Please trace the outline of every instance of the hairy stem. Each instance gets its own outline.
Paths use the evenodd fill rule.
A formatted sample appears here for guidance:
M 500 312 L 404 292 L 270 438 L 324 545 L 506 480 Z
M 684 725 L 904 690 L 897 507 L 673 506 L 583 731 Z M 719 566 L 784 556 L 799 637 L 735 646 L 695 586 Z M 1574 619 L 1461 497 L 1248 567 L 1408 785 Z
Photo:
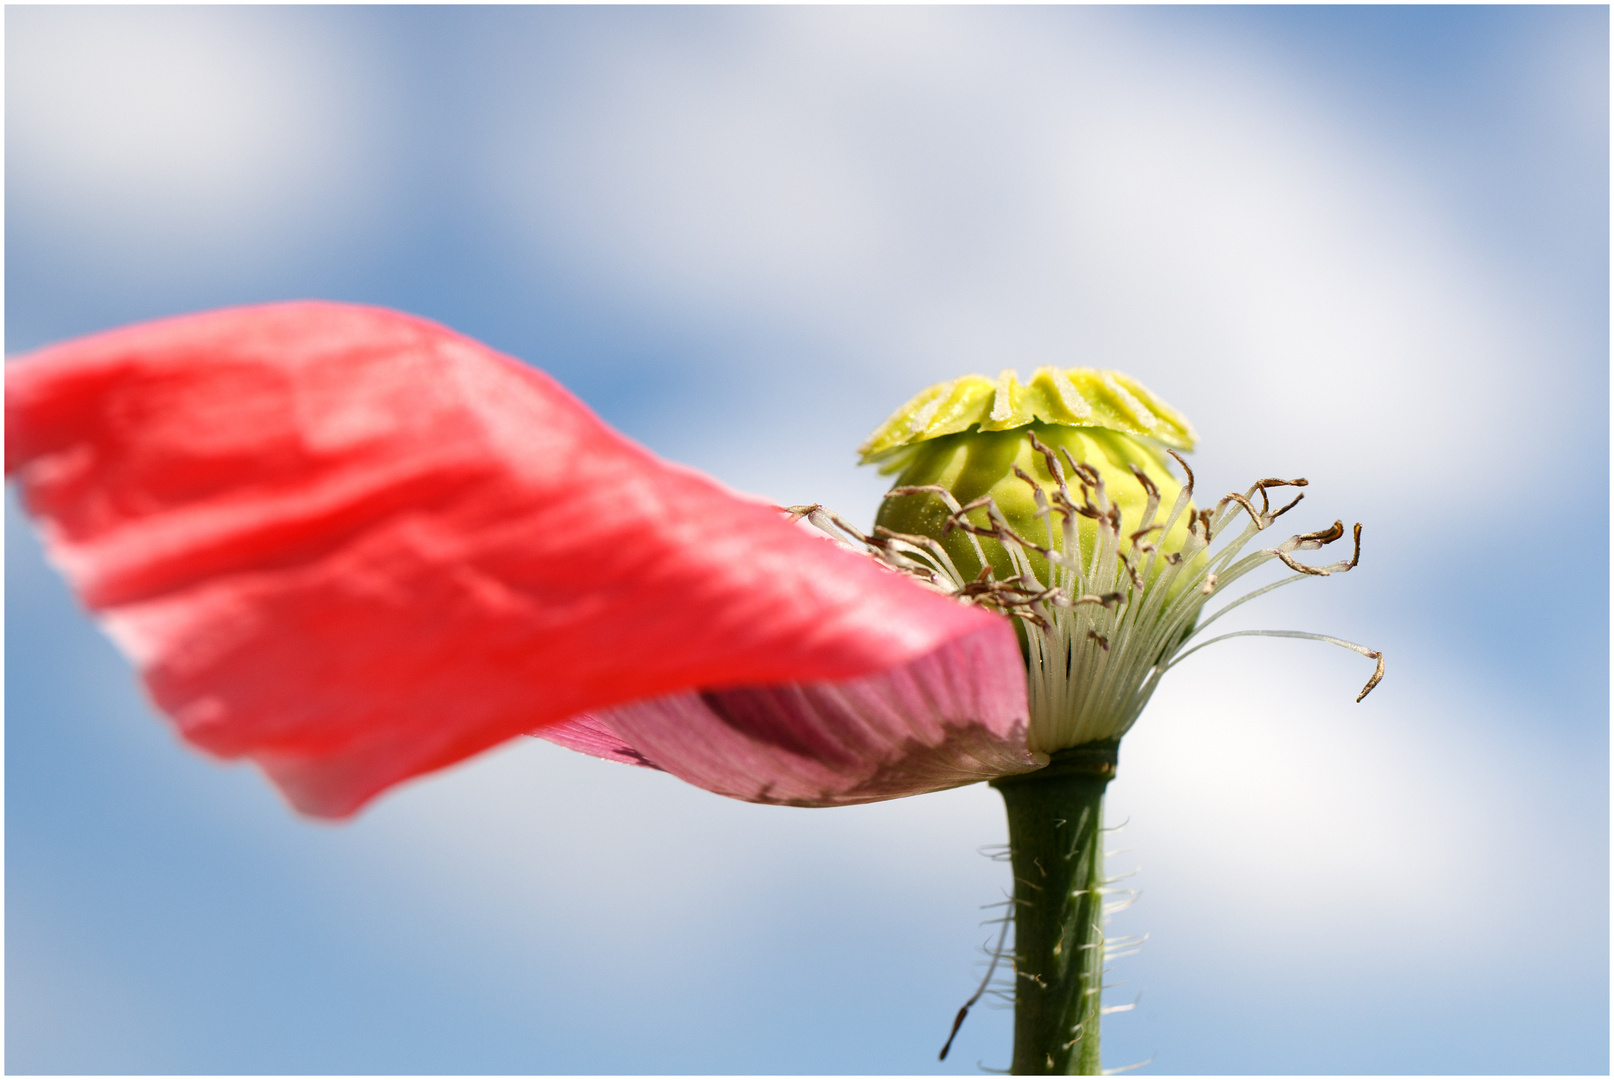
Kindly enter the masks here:
M 1103 794 L 1116 769 L 1118 741 L 1105 739 L 1056 753 L 1045 770 L 993 780 L 1006 802 L 1014 883 L 1015 939 L 1015 1033 L 1011 1072 L 1018 1075 L 1101 1075 L 1100 1042 L 1101 979 L 1103 968 L 1103 852 L 1100 828 Z

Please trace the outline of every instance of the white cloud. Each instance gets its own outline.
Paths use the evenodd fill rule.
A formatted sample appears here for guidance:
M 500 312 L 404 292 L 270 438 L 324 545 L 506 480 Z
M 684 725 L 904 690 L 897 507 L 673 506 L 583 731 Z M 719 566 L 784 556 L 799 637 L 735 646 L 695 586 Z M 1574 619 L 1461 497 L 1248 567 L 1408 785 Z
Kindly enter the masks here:
M 233 264 L 235 273 L 252 272 L 286 254 L 291 243 L 328 232 L 362 210 L 376 177 L 374 156 L 382 111 L 368 83 L 363 51 L 319 32 L 315 26 L 248 9 L 67 7 L 12 11 L 8 16 L 8 187 L 13 216 L 49 230 L 53 244 L 73 243 L 96 255 L 81 262 L 85 268 L 107 263 L 183 278 L 187 261 L 203 260 L 208 274 Z
M 1475 260 L 1420 172 L 1304 96 L 1302 88 L 1221 42 L 1182 47 L 1135 31 L 1121 15 L 901 10 L 776 12 L 737 21 L 696 48 L 653 27 L 583 44 L 570 94 L 538 104 L 512 85 L 490 163 L 522 245 L 677 325 L 757 325 L 819 342 L 825 371 L 877 368 L 911 388 L 964 371 L 1083 363 L 1127 368 L 1190 412 L 1234 481 L 1247 472 L 1347 472 L 1382 484 L 1412 460 L 1460 487 L 1482 483 L 1450 452 L 1476 432 L 1546 407 L 1542 389 L 1506 378 L 1529 339 L 1556 361 L 1499 268 Z M 1522 476 L 1532 463 L 1518 455 L 1495 455 L 1484 484 Z M 1388 500 L 1422 498 L 1403 484 Z

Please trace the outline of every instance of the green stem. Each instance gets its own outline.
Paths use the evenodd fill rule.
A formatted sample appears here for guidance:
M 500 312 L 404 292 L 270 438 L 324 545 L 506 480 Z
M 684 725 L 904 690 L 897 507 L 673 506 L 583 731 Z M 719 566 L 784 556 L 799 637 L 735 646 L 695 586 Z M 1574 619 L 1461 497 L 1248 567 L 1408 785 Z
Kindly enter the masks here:
M 1006 801 L 1014 883 L 1015 939 L 1015 1034 L 1011 1072 L 1018 1075 L 1101 1075 L 1100 1042 L 1101 979 L 1103 968 L 1103 852 L 1100 828 L 1103 793 L 1116 769 L 1118 741 L 1096 741 L 1054 754 L 1048 768 L 992 781 Z

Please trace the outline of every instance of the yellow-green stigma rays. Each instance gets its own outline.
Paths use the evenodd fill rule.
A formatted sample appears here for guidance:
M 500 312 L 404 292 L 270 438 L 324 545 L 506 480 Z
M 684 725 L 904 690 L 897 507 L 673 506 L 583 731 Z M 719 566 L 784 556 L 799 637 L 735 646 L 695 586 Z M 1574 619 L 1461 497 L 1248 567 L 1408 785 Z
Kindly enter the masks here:
M 1193 507 L 1193 473 L 1174 449 L 1193 446 L 1193 431 L 1182 417 L 1134 381 L 1114 372 L 1042 368 L 1026 387 L 1009 371 L 995 381 L 972 375 L 929 388 L 892 416 L 862 448 L 863 459 L 899 474 L 868 536 L 818 506 L 793 508 L 798 515 L 939 590 L 1019 619 L 1027 654 L 1031 750 L 1046 753 L 1121 736 L 1132 726 L 1164 672 L 1201 647 L 1233 636 L 1306 637 L 1338 645 L 1378 661 L 1363 697 L 1383 675 L 1382 654 L 1337 638 L 1293 631 L 1241 631 L 1189 645 L 1228 611 L 1283 585 L 1351 570 L 1359 559 L 1361 526 L 1354 527 L 1352 557 L 1326 566 L 1308 566 L 1293 557 L 1343 538 L 1343 523 L 1248 551 L 1252 541 L 1302 500 L 1303 493 L 1274 510 L 1268 491 L 1307 485 L 1305 480 L 1264 479 L 1204 510 Z M 1246 575 L 1269 562 L 1280 562 L 1295 573 L 1242 595 L 1201 621 L 1204 606 Z M 1168 454 L 1187 477 L 1180 483 L 1169 469 Z
M 1141 385 L 1120 372 L 1085 368 L 1058 369 L 1042 366 L 1024 386 L 1012 370 L 1004 370 L 995 381 L 979 375 L 968 375 L 927 388 L 890 416 L 859 449 L 862 464 L 881 464 L 881 473 L 893 473 L 902 467 L 905 448 L 954 433 L 1006 431 L 1038 423 L 1068 427 L 1103 429 L 1146 438 L 1167 447 L 1191 451 L 1197 439 L 1188 420 Z

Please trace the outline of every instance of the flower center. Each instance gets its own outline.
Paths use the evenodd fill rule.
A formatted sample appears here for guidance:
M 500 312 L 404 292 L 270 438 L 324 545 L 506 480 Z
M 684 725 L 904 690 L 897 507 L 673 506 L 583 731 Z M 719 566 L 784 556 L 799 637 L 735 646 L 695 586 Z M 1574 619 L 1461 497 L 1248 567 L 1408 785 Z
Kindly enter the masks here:
M 1242 631 L 1184 647 L 1224 614 L 1257 596 L 1298 580 L 1348 571 L 1358 563 L 1361 526 L 1355 526 L 1352 558 L 1318 568 L 1298 562 L 1292 553 L 1318 549 L 1344 536 L 1342 523 L 1247 552 L 1251 540 L 1300 502 L 1304 494 L 1273 510 L 1269 489 L 1306 486 L 1306 480 L 1258 480 L 1246 493 L 1225 495 L 1212 509 L 1193 509 L 1193 471 L 1171 450 L 1189 479 L 1176 492 L 1168 508 L 1162 505 L 1162 485 L 1143 464 L 1129 463 L 1135 487 L 1118 493 L 1105 484 L 1104 471 L 1076 457 L 1067 444 L 1049 446 L 1034 427 L 1001 434 L 1019 444 L 1039 467 L 1031 469 L 1016 459 L 1011 469 L 1020 501 L 1005 514 L 998 488 L 961 503 L 954 483 L 900 484 L 887 494 L 887 506 L 922 495 L 933 510 L 921 517 L 922 531 L 892 528 L 902 515 L 882 513 L 871 537 L 819 507 L 791 507 L 791 513 L 939 591 L 1001 612 L 1019 621 L 1027 659 L 1031 749 L 1048 753 L 1098 740 L 1117 739 L 1131 727 L 1165 671 L 1203 645 L 1245 634 L 1309 638 L 1336 644 L 1377 660 L 1377 668 L 1358 700 L 1372 690 L 1383 674 L 1383 655 L 1340 639 L 1300 632 Z M 1230 602 L 1201 622 L 1202 607 L 1251 571 L 1276 560 L 1295 572 Z M 1244 527 L 1227 538 L 1240 519 Z

